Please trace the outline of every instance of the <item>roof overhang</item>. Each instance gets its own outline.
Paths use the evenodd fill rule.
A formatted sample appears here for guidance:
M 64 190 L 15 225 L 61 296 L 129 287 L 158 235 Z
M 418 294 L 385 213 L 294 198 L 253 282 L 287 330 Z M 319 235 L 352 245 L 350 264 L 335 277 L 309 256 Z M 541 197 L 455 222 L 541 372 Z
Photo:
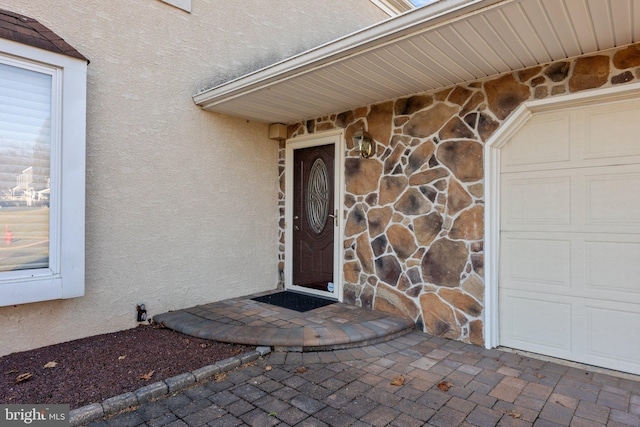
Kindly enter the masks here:
M 431 91 L 508 72 L 629 44 L 640 41 L 640 9 L 634 1 L 612 0 L 441 0 L 430 5 L 403 14 L 194 95 L 195 103 L 206 110 L 263 122 L 292 123 L 416 93 Z

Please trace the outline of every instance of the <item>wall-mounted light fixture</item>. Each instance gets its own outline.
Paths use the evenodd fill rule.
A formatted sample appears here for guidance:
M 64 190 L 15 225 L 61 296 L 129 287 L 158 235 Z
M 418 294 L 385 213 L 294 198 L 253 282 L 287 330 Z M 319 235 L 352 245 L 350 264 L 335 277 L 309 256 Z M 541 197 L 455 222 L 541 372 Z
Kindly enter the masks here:
M 281 141 L 287 139 L 287 125 L 280 123 L 273 123 L 269 125 L 269 138 L 275 140 Z
M 373 139 L 370 134 L 363 130 L 359 130 L 354 133 L 352 138 L 355 150 L 362 158 L 368 158 L 372 156 L 374 151 L 374 145 Z

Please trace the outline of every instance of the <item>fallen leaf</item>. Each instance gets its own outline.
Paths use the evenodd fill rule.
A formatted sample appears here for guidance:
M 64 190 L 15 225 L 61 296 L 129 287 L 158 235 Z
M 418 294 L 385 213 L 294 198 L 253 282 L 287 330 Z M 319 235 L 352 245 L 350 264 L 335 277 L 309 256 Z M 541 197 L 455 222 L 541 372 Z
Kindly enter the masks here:
M 277 414 L 277 412 L 273 411 L 269 413 L 268 414 L 269 417 L 276 416 Z
M 304 373 L 308 371 L 308 368 L 304 367 L 300 367 L 295 371 L 298 373 Z
M 452 383 L 445 381 L 441 381 L 437 386 L 441 391 L 445 392 L 449 390 L 453 385 Z
M 145 380 L 150 380 L 153 375 L 155 372 L 155 370 L 153 370 L 149 372 L 140 376 L 140 379 Z
M 44 365 L 44 368 L 50 369 L 48 368 L 54 368 L 56 367 L 58 363 L 54 361 L 51 361 Z
M 219 373 L 214 376 L 215 381 L 218 382 L 222 382 L 226 380 L 227 376 L 227 374 L 225 373 Z
M 523 415 L 515 411 L 511 410 L 510 411 L 506 411 L 506 414 L 516 419 L 520 418 Z
M 33 374 L 29 373 L 25 373 L 18 375 L 15 380 L 15 383 L 18 383 L 26 381 L 32 378 L 33 376 Z
M 397 386 L 401 386 L 404 384 L 405 380 L 404 376 L 402 375 L 399 376 L 390 383 L 390 385 Z
M 203 343 L 201 343 L 200 346 L 202 348 L 206 348 L 207 346 L 207 344 Z
M 236 349 L 233 351 L 233 355 L 237 355 L 241 353 L 242 351 L 242 349 Z
M 16 369 L 13 369 L 9 370 L 3 373 L 6 375 L 14 374 L 19 372 L 20 371 Z
M 272 366 L 269 365 L 265 367 L 265 371 L 270 371 L 272 370 Z
M 118 357 L 118 360 L 124 360 L 126 357 L 126 355 L 122 355 Z
M 546 378 L 545 377 L 545 376 L 539 373 L 536 373 L 536 377 L 540 379 Z

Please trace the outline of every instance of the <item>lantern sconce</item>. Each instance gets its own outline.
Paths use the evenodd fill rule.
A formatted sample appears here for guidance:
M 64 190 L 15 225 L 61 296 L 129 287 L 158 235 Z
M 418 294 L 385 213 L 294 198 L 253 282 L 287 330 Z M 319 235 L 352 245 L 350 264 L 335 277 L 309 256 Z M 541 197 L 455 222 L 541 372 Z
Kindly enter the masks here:
M 363 130 L 359 130 L 354 133 L 352 139 L 356 153 L 357 153 L 363 158 L 368 158 L 372 156 L 374 151 L 374 145 L 373 139 L 370 134 Z

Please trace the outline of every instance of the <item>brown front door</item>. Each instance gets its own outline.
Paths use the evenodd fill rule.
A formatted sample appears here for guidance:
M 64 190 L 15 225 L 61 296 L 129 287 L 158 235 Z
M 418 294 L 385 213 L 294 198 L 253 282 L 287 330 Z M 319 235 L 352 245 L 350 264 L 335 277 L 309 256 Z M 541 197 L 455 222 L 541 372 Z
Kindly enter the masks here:
M 334 246 L 334 144 L 318 146 L 294 150 L 293 225 L 293 285 L 322 291 L 333 292 Z

